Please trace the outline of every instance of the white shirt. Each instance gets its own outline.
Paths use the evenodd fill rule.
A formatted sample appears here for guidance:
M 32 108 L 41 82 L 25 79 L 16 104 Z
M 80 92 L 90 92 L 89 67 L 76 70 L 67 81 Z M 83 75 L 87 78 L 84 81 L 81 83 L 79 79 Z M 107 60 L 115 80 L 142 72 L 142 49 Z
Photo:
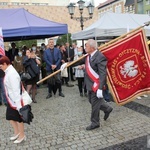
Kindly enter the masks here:
M 20 106 L 21 109 L 21 102 L 20 87 L 20 82 L 21 82 L 19 74 L 17 72 L 11 64 L 5 71 L 4 84 L 6 94 L 8 102 L 10 105 L 12 107 L 17 108 L 15 107 Z
M 75 71 L 75 77 L 80 78 L 84 78 L 84 69 L 81 69 L 77 68 L 81 65 L 74 67 Z M 80 56 L 76 55 L 75 59 L 76 61 L 79 57 Z M 84 64 L 80 66 L 86 66 Z

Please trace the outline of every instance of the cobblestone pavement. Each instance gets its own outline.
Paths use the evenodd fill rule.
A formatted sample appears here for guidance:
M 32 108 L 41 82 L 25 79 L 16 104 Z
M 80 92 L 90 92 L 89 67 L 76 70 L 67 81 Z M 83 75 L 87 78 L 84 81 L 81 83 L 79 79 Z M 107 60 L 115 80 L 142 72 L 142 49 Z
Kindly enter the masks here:
M 113 102 L 110 104 L 114 109 L 107 121 L 104 121 L 103 118 L 104 114 L 101 111 L 100 117 L 101 123 L 101 127 L 96 129 L 92 131 L 86 131 L 85 129 L 90 123 L 90 118 L 91 108 L 87 98 L 79 96 L 78 89 L 74 81 L 75 87 L 70 87 L 62 86 L 64 95 L 65 93 L 65 98 L 57 96 L 58 94 L 49 99 L 45 99 L 47 92 L 47 87 L 39 87 L 37 95 L 37 104 L 32 104 L 32 110 L 35 116 L 31 125 L 25 124 L 25 133 L 27 137 L 27 141 L 19 144 L 13 144 L 13 142 L 8 140 L 12 133 L 9 123 L 5 120 L 5 116 L 6 106 L 0 106 L 0 150 L 65 150 L 96 150 L 103 149 L 107 150 L 116 149 L 124 150 L 132 149 L 138 150 L 138 149 L 142 150 L 148 149 L 147 139 L 150 137 L 150 95 L 146 98 L 142 98 L 142 100 L 136 100 L 124 106 L 118 106 Z

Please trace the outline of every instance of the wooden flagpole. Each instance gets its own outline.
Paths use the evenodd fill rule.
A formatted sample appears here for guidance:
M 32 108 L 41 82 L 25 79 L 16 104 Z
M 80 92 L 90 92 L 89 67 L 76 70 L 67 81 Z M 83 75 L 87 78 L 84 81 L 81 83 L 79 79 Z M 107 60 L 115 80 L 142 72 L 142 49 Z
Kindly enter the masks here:
M 144 25 L 137 28 L 127 33 L 120 36 L 121 37 L 116 38 L 113 40 L 112 40 L 105 44 L 99 47 L 98 48 L 99 51 L 100 49 L 105 47 L 121 39 L 126 37 L 126 36 L 135 32 L 146 26 L 148 26 L 150 24 L 150 20 L 149 22 L 144 23 Z M 51 77 L 55 75 L 60 72 L 62 71 L 60 69 L 58 70 L 44 78 L 37 82 L 37 84 L 39 84 Z M 67 66 L 65 68 L 69 67 L 79 61 L 86 57 L 88 54 L 86 54 L 84 55 L 78 59 L 67 64 Z

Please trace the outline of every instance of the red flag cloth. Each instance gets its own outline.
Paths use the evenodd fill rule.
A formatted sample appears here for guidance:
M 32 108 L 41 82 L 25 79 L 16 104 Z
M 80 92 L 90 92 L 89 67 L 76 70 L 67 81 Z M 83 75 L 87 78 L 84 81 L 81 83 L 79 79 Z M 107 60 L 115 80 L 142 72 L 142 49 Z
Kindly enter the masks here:
M 113 96 L 117 104 L 122 105 L 136 98 L 136 97 L 146 93 L 150 92 L 150 57 L 148 47 L 146 40 L 145 35 L 143 30 L 139 30 L 131 35 L 129 35 L 125 38 L 120 40 L 101 49 L 101 52 L 105 55 L 108 60 L 107 69 L 109 86 Z
M 5 55 L 4 45 L 2 33 L 2 29 L 0 27 L 0 55 Z

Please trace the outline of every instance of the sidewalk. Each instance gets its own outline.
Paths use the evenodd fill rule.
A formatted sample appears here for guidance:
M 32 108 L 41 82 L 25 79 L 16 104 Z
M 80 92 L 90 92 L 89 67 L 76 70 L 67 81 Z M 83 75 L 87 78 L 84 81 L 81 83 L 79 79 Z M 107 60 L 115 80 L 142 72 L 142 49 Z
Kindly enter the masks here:
M 92 131 L 86 131 L 85 129 L 90 123 L 90 119 L 91 107 L 86 97 L 80 97 L 79 95 L 77 86 L 75 85 L 74 87 L 70 87 L 62 86 L 64 95 L 65 93 L 65 98 L 58 96 L 58 93 L 56 96 L 49 99 L 45 99 L 47 92 L 47 87 L 39 87 L 37 95 L 37 104 L 33 103 L 32 105 L 32 109 L 34 116 L 33 122 L 29 125 L 25 124 L 25 132 L 27 137 L 27 141 L 16 145 L 11 141 L 9 141 L 9 137 L 13 134 L 9 124 L 5 119 L 6 106 L 0 106 L 0 150 L 84 150 L 115 149 L 119 150 L 128 149 L 138 150 L 139 148 L 144 150 L 147 149 L 147 137 L 150 136 L 150 95 L 146 98 L 142 98 L 142 100 L 136 100 L 124 106 L 118 106 L 113 102 L 110 104 L 114 109 L 107 121 L 103 121 L 103 112 L 100 113 L 101 127 Z M 76 84 L 76 82 L 73 83 Z

